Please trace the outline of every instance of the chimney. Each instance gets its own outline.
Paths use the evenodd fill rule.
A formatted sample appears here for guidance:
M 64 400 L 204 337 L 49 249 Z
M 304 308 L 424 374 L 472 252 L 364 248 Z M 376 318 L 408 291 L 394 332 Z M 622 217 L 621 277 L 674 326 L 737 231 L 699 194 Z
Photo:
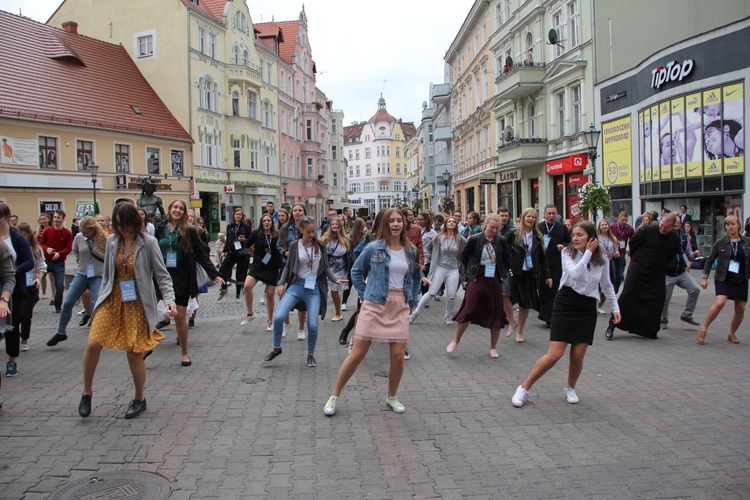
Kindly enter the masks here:
M 78 34 L 78 23 L 77 23 L 73 21 L 67 21 L 62 24 L 62 28 L 67 32 L 73 34 Z

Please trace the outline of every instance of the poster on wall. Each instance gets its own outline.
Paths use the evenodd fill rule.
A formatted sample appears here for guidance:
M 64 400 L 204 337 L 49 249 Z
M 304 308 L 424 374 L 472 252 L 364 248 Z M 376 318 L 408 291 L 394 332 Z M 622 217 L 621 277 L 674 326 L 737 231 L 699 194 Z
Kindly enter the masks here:
M 722 120 L 724 138 L 723 145 L 723 152 L 724 174 L 737 174 L 744 173 L 744 92 L 743 83 L 737 83 L 723 87 L 722 91 L 723 103 L 723 122 Z
M 171 150 L 171 165 L 172 175 L 175 176 L 180 177 L 184 176 L 184 152 L 180 150 Z
M 651 160 L 652 180 L 656 181 L 660 180 L 659 148 L 659 105 L 655 105 L 651 107 L 650 118 L 651 118 L 649 131 L 650 131 L 649 137 L 651 146 Z
M 639 178 L 639 182 L 642 183 L 645 181 L 645 168 L 643 159 L 644 157 L 644 143 L 643 139 L 644 121 L 644 112 L 640 111 L 638 115 L 638 131 L 637 135 L 638 139 L 638 152 Z
M 681 97 L 676 99 L 672 99 L 670 105 L 671 112 L 670 116 L 671 126 L 671 133 L 669 146 L 672 162 L 672 178 L 677 179 L 685 178 L 685 133 L 686 127 L 684 121 L 684 98 Z
M 685 113 L 686 123 L 686 145 L 687 177 L 698 177 L 702 176 L 702 143 L 703 139 L 702 134 L 702 101 L 700 93 L 686 95 Z
M 604 185 L 610 186 L 615 185 L 630 185 L 632 182 L 632 147 L 631 120 L 630 115 L 626 117 L 604 123 L 602 128 L 604 179 Z M 643 116 L 639 114 L 639 123 Z
M 659 154 L 660 176 L 661 180 L 667 180 L 672 178 L 672 164 L 673 160 L 672 141 L 671 122 L 670 101 L 665 101 L 659 104 L 659 129 L 658 142 Z
M 721 119 L 722 121 L 721 88 L 714 88 L 703 92 L 702 120 L 703 124 L 704 173 L 705 176 L 720 175 L 722 172 L 722 161 L 721 163 L 723 144 Z
M 650 182 L 652 180 L 651 143 L 651 108 L 644 110 L 643 115 L 644 122 L 642 132 L 642 143 L 643 147 L 641 151 L 643 167 L 646 182 Z
M 5 136 L 0 136 L 0 163 L 6 164 L 27 165 L 37 165 L 39 152 L 38 141 L 34 139 L 22 139 Z

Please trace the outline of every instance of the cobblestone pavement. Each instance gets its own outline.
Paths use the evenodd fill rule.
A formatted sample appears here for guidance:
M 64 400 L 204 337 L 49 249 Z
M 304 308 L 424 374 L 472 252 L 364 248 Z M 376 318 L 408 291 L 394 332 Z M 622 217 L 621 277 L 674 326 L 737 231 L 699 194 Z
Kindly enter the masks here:
M 444 351 L 455 329 L 442 323 L 442 303 L 432 303 L 411 328 L 410 352 L 399 394 L 408 411 L 400 416 L 385 407 L 388 355 L 386 347 L 375 345 L 343 394 L 335 417 L 324 417 L 322 410 L 346 352 L 336 341 L 343 323 L 322 322 L 315 369 L 305 367 L 305 345 L 292 333 L 283 341 L 283 352 L 275 366 L 265 367 L 260 362 L 271 346 L 271 334 L 265 332 L 264 306 L 257 304 L 255 321 L 243 328 L 238 325 L 245 306 L 230 296 L 218 303 L 216 287 L 202 300 L 196 328 L 190 331 L 192 367 L 182 368 L 174 327 L 165 328 L 166 339 L 148 360 L 147 411 L 135 420 L 122 418 L 134 392 L 124 354 L 104 350 L 95 380 L 92 415 L 84 420 L 76 414 L 81 392 L 81 356 L 87 333 L 84 328 L 70 327 L 69 340 L 52 349 L 45 346 L 58 318 L 45 300 L 38 304 L 30 350 L 19 357 L 19 376 L 2 380 L 4 407 L 0 413 L 0 499 L 41 498 L 70 481 L 100 471 L 134 470 L 155 472 L 172 481 L 172 498 L 410 498 L 750 498 L 750 322 L 738 334 L 743 343 L 733 346 L 726 339 L 731 309 L 726 307 L 701 347 L 695 341 L 697 329 L 678 320 L 686 295 L 678 288 L 672 300 L 670 328 L 651 341 L 617 331 L 613 342 L 604 341 L 604 315 L 577 389 L 582 401 L 576 406 L 564 402 L 567 365 L 567 357 L 533 387 L 529 404 L 519 410 L 510 404 L 512 393 L 548 346 L 548 331 L 533 315 L 522 345 L 502 336 L 499 359 L 489 358 L 489 332 L 472 326 L 452 357 Z M 714 298 L 713 283 L 700 297 L 696 318 L 702 319 Z

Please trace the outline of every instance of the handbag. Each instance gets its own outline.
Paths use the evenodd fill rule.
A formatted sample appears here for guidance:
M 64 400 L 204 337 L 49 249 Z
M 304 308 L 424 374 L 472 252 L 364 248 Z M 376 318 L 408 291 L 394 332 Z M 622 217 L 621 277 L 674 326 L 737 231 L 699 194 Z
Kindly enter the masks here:
M 211 286 L 214 282 L 200 264 L 196 264 L 196 278 L 199 289 L 203 287 Z
M 8 333 L 12 332 L 13 329 L 11 313 L 12 309 L 12 304 L 8 302 L 8 307 L 9 309 L 8 314 L 4 317 L 0 318 L 0 339 L 4 335 Z

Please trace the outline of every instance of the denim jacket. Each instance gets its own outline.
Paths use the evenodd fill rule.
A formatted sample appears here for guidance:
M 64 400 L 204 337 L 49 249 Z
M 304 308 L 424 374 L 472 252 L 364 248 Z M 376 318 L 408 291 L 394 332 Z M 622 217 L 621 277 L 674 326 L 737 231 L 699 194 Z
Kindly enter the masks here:
M 353 266 L 351 273 L 353 285 L 359 294 L 366 300 L 381 305 L 385 305 L 389 287 L 389 272 L 390 256 L 386 250 L 386 242 L 382 240 L 376 240 L 366 246 Z M 421 275 L 416 248 L 412 247 L 405 247 L 407 257 L 409 261 L 409 268 L 405 280 L 404 291 L 407 302 L 412 309 L 417 306 L 419 299 Z
M 703 269 L 703 278 L 708 278 L 714 262 L 717 261 L 715 277 L 715 281 L 725 281 L 727 274 L 730 260 L 732 260 L 732 251 L 731 240 L 727 235 L 716 241 L 711 250 Z M 745 279 L 750 279 L 750 238 L 743 236 L 740 240 L 745 257 Z

